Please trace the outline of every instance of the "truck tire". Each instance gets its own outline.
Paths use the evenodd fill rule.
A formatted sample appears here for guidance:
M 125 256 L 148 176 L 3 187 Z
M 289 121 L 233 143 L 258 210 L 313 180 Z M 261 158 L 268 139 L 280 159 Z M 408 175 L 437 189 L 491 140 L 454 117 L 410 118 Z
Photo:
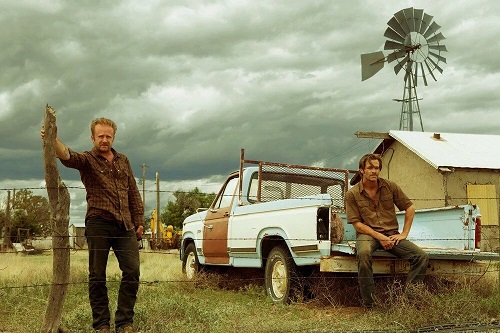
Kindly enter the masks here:
M 279 303 L 288 304 L 291 300 L 292 291 L 296 286 L 298 278 L 298 270 L 286 246 L 280 245 L 275 247 L 271 250 L 266 262 L 265 273 L 265 279 L 266 291 L 273 303 Z
M 190 243 L 187 247 L 183 255 L 182 262 L 182 271 L 188 280 L 194 280 L 198 275 L 200 271 L 200 263 L 199 263 L 194 243 Z

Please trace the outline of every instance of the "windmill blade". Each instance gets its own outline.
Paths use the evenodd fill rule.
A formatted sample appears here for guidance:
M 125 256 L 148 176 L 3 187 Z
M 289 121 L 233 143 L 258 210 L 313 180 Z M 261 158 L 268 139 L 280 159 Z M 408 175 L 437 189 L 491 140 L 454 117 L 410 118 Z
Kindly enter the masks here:
M 397 59 L 404 57 L 406 54 L 406 52 L 404 51 L 394 51 L 394 52 L 389 54 L 387 57 L 388 64 L 389 63 L 390 63 Z
M 446 52 L 449 50 L 447 50 L 445 45 L 428 45 L 429 48 L 432 49 L 442 52 Z
M 406 23 L 406 18 L 402 9 L 400 11 L 394 14 L 394 16 L 397 20 L 402 29 L 404 30 L 406 36 L 410 31 L 409 30 L 409 28 L 407 21 Z
M 427 41 L 429 44 L 438 42 L 444 39 L 447 39 L 441 34 L 443 33 L 438 33 L 440 34 L 435 35 L 427 40 Z
M 430 24 L 433 18 L 434 17 L 425 13 L 424 14 L 421 25 L 420 29 L 418 32 L 423 35 L 424 32 L 426 31 Z
M 385 59 L 384 55 L 382 51 L 377 51 L 379 52 L 375 52 L 367 54 L 362 54 L 361 57 L 362 79 L 362 81 L 366 80 L 374 75 L 383 68 Z
M 411 7 L 403 10 L 403 12 L 405 15 L 406 21 L 408 25 L 410 33 L 411 32 L 415 31 L 413 7 Z
M 426 58 L 425 63 L 429 73 L 435 81 L 437 81 L 431 69 L 430 68 L 429 64 L 428 63 Z
M 405 31 L 404 31 L 399 23 L 395 17 L 393 16 L 387 23 L 389 26 L 390 27 L 401 36 L 404 38 L 406 35 Z
M 426 86 L 428 85 L 427 80 L 425 75 L 424 66 L 423 68 L 423 63 L 420 63 L 421 70 L 422 72 L 422 76 L 424 83 L 425 87 Z
M 394 67 L 395 74 L 397 75 L 404 65 L 408 62 L 410 57 L 409 54 L 406 57 Z
M 442 74 L 443 70 L 441 67 L 439 67 L 437 63 L 432 60 L 432 58 L 428 57 L 426 60 L 428 59 L 437 70 Z
M 405 38 L 401 36 L 389 27 L 385 30 L 384 36 L 393 40 L 398 41 L 404 44 Z
M 404 50 L 405 48 L 405 46 L 403 44 L 388 40 L 385 42 L 384 49 L 385 50 Z
M 433 52 L 429 51 L 429 54 L 433 56 L 438 59 L 438 60 L 443 62 L 446 63 L 446 58 L 445 58 L 442 56 Z
M 433 33 L 435 33 L 441 28 L 434 20 L 427 30 L 423 35 L 426 39 Z
M 424 12 L 423 9 L 414 9 L 414 14 L 415 30 L 413 31 L 419 32 L 420 30 L 421 25 L 422 21 L 423 13 Z

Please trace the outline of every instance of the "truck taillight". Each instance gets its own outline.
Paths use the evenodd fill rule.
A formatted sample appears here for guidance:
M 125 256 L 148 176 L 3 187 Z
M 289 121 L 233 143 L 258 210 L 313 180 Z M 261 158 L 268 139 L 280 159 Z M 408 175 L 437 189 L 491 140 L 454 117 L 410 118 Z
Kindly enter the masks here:
M 480 249 L 481 233 L 481 221 L 480 217 L 476 217 L 474 220 L 475 224 L 475 247 L 476 249 Z

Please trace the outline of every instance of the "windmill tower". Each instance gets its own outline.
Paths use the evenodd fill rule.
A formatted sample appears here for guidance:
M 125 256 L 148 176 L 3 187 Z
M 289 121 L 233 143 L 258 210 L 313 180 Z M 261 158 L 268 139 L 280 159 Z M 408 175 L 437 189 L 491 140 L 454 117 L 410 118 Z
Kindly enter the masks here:
M 403 69 L 404 77 L 404 85 L 403 98 L 399 100 L 402 104 L 399 130 L 414 131 L 414 117 L 418 116 L 420 123 L 421 131 L 424 131 L 416 89 L 419 77 L 423 79 L 424 85 L 428 85 L 427 78 L 431 77 L 437 82 L 434 71 L 443 72 L 440 63 L 446 63 L 446 59 L 440 54 L 447 51 L 446 46 L 440 43 L 445 37 L 438 31 L 441 27 L 433 20 L 433 16 L 428 15 L 421 9 L 415 9 L 411 7 L 399 11 L 387 22 L 388 27 L 383 35 L 388 38 L 383 48 L 389 52 L 387 56 L 381 51 L 361 55 L 362 75 L 362 81 L 371 77 L 383 68 L 385 62 L 391 63 L 395 61 L 394 71 L 396 75 Z

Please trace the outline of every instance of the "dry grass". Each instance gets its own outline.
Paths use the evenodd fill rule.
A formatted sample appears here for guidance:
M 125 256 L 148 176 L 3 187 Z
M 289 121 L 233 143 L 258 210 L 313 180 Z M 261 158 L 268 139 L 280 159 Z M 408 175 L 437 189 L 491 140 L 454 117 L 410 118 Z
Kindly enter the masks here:
M 471 322 L 486 322 L 500 316 L 500 291 L 497 284 L 485 279 L 471 282 L 463 279 L 450 282 L 436 279 L 427 279 L 425 286 L 413 292 L 416 297 L 409 298 L 399 278 L 377 278 L 377 295 L 381 305 L 376 309 L 368 312 L 359 307 L 357 279 L 351 275 L 314 274 L 304 283 L 303 294 L 298 297 L 301 301 L 288 306 L 274 305 L 267 299 L 263 285 L 262 272 L 258 270 L 211 270 L 203 277 L 194 283 L 183 280 L 178 252 L 167 253 L 141 253 L 141 285 L 139 291 L 135 320 L 144 333 L 189 332 L 325 332 L 388 329 L 406 329 L 432 325 Z M 48 254 L 33 256 L 9 254 L 0 254 L 1 261 L 0 268 L 0 332 L 22 333 L 39 331 L 44 314 L 52 272 L 52 257 Z M 91 332 L 91 318 L 87 288 L 87 252 L 79 251 L 71 255 L 71 280 L 63 314 L 63 325 L 73 332 Z M 112 312 L 115 308 L 120 274 L 115 257 L 111 254 L 108 269 L 108 286 Z

